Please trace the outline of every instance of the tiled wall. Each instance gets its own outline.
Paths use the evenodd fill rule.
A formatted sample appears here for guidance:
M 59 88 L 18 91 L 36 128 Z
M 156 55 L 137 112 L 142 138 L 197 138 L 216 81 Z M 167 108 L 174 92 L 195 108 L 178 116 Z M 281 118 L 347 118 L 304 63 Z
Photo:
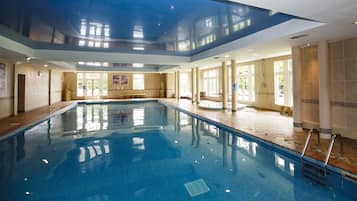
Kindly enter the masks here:
M 50 92 L 51 98 L 51 104 L 53 104 L 62 101 L 63 84 L 64 80 L 64 76 L 62 71 L 58 70 L 52 70 L 51 73 L 51 94 Z
M 289 55 L 287 56 L 282 56 L 278 57 L 268 58 L 247 63 L 245 63 L 246 65 L 253 64 L 254 64 L 255 68 L 255 101 L 254 106 L 258 108 L 274 110 L 280 110 L 280 106 L 275 104 L 275 100 L 274 75 L 274 62 L 277 61 L 289 59 L 292 57 Z M 239 66 L 243 65 L 245 64 L 239 64 Z
M 49 95 L 49 73 L 48 68 L 34 66 L 32 65 L 27 64 L 23 65 L 17 65 L 15 73 L 15 79 L 17 80 L 18 74 L 23 74 L 26 76 L 25 81 L 25 111 L 29 111 L 40 107 L 48 105 Z M 14 88 L 17 89 L 17 86 Z M 16 97 L 15 100 L 16 103 Z
M 23 74 L 26 76 L 25 85 L 25 111 L 29 111 L 49 104 L 49 94 L 51 95 L 51 104 L 58 102 L 62 100 L 63 78 L 63 73 L 59 70 L 52 70 L 51 80 L 51 93 L 49 93 L 49 70 L 48 68 L 41 67 L 37 65 L 26 64 L 16 65 L 15 72 L 14 71 L 13 62 L 0 59 L 0 63 L 5 63 L 7 70 L 7 83 L 6 96 L 0 97 L 0 119 L 6 117 L 13 115 L 17 108 L 17 78 L 18 74 Z
M 2 59 L 0 59 L 0 63 L 2 63 L 6 65 L 6 71 L 7 77 L 6 75 L 7 82 L 7 86 L 5 90 L 0 93 L 4 95 L 0 97 L 0 119 L 11 115 L 13 112 L 13 98 L 14 100 L 13 91 L 13 64 L 9 61 Z
M 171 98 L 175 97 L 175 74 L 173 73 L 167 73 L 166 76 L 166 98 Z
M 302 113 L 302 120 L 306 127 L 311 127 L 309 126 L 318 127 L 319 125 L 319 86 L 318 67 L 317 46 L 306 47 L 301 49 L 301 73 L 302 71 L 301 78 L 301 97 L 302 101 L 301 105 Z
M 329 43 L 329 60 L 330 82 L 331 120 L 333 128 L 348 137 L 357 139 L 357 38 L 356 38 Z

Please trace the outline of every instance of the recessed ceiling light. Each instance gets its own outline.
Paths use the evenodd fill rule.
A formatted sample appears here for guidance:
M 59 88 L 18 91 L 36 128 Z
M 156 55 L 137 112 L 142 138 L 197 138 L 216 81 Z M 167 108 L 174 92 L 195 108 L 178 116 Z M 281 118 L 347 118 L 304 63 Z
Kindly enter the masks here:
M 45 64 L 44 67 L 48 67 L 48 64 Z
M 132 66 L 136 68 L 140 68 L 144 67 L 144 64 L 140 63 L 133 63 Z
M 174 10 L 175 9 L 174 5 L 170 5 L 170 10 Z

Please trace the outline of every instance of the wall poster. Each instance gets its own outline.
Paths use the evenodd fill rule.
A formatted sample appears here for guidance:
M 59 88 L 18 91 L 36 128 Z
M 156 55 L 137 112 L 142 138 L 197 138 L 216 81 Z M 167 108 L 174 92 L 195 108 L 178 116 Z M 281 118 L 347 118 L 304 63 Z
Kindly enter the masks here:
M 0 63 L 0 97 L 4 97 L 7 96 L 7 72 L 6 65 L 2 63 Z
M 128 85 L 128 76 L 126 75 L 113 75 L 112 82 L 113 85 Z

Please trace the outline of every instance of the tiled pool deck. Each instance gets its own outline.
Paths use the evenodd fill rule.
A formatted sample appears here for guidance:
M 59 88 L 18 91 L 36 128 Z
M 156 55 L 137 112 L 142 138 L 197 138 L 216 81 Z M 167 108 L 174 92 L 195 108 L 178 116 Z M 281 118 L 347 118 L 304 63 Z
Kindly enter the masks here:
M 307 132 L 295 132 L 293 128 L 293 121 L 291 117 L 281 116 L 278 112 L 262 111 L 250 108 L 246 108 L 235 113 L 229 111 L 215 110 L 207 110 L 199 108 L 188 100 L 160 99 L 159 100 L 173 107 L 179 108 L 182 110 L 190 112 L 200 116 L 217 122 L 224 125 L 250 134 L 254 136 L 283 147 L 296 152 L 301 153 L 307 136 Z M 70 106 L 76 102 L 62 102 L 53 105 L 44 107 L 12 117 L 6 118 L 0 120 L 0 138 L 21 128 L 32 124 Z M 342 138 L 338 138 L 335 144 L 330 158 L 329 165 L 335 166 L 353 174 L 357 174 L 357 140 Z M 324 161 L 329 141 L 321 139 L 320 149 L 318 149 L 316 135 L 314 135 L 310 144 L 307 150 L 306 155 L 320 161 Z M 340 141 L 343 140 L 343 155 L 340 154 Z M 108 100 L 111 101 L 124 101 L 122 100 Z
M 303 149 L 307 136 L 307 132 L 298 132 L 294 131 L 292 117 L 282 116 L 277 112 L 256 110 L 252 108 L 246 108 L 237 112 L 233 113 L 229 111 L 200 109 L 197 105 L 192 104 L 190 100 L 160 99 L 161 101 L 173 106 L 193 113 L 205 118 L 210 119 L 224 125 L 250 134 L 254 136 L 296 152 L 301 153 Z M 353 174 L 357 174 L 357 140 L 355 140 L 344 138 L 338 138 L 335 142 L 331 156 L 328 164 L 342 169 Z M 306 155 L 320 161 L 324 161 L 329 144 L 329 140 L 320 139 L 320 149 L 318 149 L 317 142 L 317 135 L 313 135 L 307 150 Z M 343 139 L 343 155 L 340 154 L 340 143 Z

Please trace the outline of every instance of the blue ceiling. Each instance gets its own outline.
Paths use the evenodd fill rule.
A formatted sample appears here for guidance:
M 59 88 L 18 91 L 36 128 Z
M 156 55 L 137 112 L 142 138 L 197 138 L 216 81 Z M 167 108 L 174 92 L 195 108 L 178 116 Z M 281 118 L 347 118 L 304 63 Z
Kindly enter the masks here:
M 279 13 L 275 13 L 262 9 L 226 1 L 204 0 L 31 0 L 10 0 L 2 3 L 0 10 L 0 23 L 27 37 L 31 40 L 53 44 L 62 44 L 66 46 L 78 46 L 82 48 L 115 50 L 160 51 L 178 53 L 185 53 L 192 55 L 222 44 L 248 35 L 292 19 L 296 17 Z

